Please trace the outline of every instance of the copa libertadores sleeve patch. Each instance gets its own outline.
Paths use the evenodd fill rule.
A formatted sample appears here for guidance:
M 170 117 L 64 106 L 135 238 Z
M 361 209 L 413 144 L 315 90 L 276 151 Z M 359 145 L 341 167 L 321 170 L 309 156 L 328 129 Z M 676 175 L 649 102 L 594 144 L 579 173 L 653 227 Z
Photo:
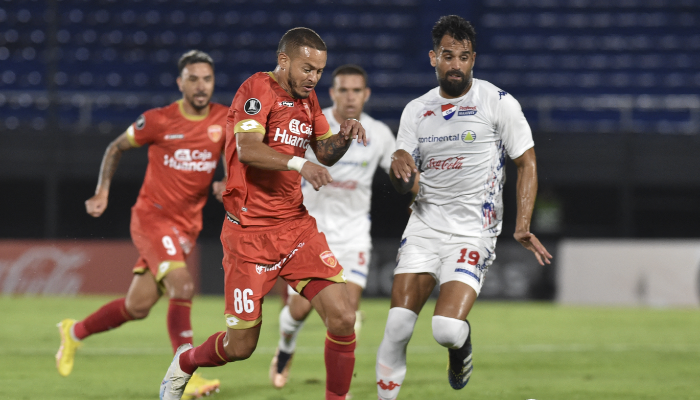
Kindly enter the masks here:
M 135 128 L 139 130 L 143 129 L 145 127 L 146 121 L 145 117 L 143 114 L 139 116 L 134 125 L 135 125 Z
M 244 110 L 247 114 L 251 115 L 255 115 L 260 112 L 261 108 L 261 103 L 258 99 L 254 98 L 250 98 L 245 102 L 244 106 Z

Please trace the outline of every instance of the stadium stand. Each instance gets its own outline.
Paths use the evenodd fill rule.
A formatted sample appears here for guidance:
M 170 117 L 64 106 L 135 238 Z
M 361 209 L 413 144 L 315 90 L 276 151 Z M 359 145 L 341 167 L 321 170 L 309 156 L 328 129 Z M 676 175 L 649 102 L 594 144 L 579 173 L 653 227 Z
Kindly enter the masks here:
M 521 101 L 529 118 L 539 130 L 550 131 L 604 132 L 619 131 L 693 134 L 700 128 L 699 96 L 700 76 L 698 72 L 700 37 L 698 29 L 700 2 L 691 0 L 628 0 L 608 1 L 586 0 L 486 0 L 478 22 L 480 38 L 484 51 L 478 55 L 479 76 L 508 88 Z
M 174 99 L 175 62 L 182 52 L 194 47 L 210 52 L 217 64 L 217 102 L 228 103 L 240 83 L 254 72 L 271 68 L 275 64 L 274 50 L 284 30 L 301 25 L 315 28 L 330 46 L 329 70 L 344 63 L 359 63 L 369 70 L 374 94 L 369 106 L 374 114 L 395 127 L 405 102 L 436 85 L 428 64 L 415 62 L 416 57 L 425 57 L 426 44 L 422 15 L 427 3 L 419 0 L 265 1 L 222 0 L 218 1 L 164 0 L 155 1 L 67 0 L 46 2 L 23 0 L 0 4 L 0 130 L 15 130 L 22 126 L 42 132 L 53 117 L 59 126 L 73 131 L 95 130 L 106 135 L 130 122 L 143 107 L 163 105 Z M 520 101 L 536 130 L 558 132 L 603 132 L 619 131 L 692 134 L 700 128 L 700 71 L 700 0 L 488 0 L 466 8 L 479 33 L 475 75 L 510 90 Z M 324 90 L 320 90 L 321 101 L 328 101 Z M 325 88 L 330 78 L 327 74 L 321 84 Z
M 202 3 L 189 1 L 125 2 L 117 5 L 112 1 L 58 1 L 57 18 L 46 26 L 44 20 L 50 13 L 45 3 L 22 1 L 12 7 L 0 7 L 0 21 L 5 28 L 0 33 L 0 60 L 10 60 L 0 70 L 0 129 L 16 129 L 21 125 L 33 122 L 34 129 L 45 129 L 48 116 L 46 98 L 57 104 L 59 125 L 66 127 L 77 126 L 80 131 L 97 125 L 99 132 L 110 133 L 113 127 L 122 126 L 133 120 L 135 111 L 146 106 L 164 105 L 177 97 L 173 90 L 176 73 L 173 66 L 183 51 L 192 48 L 199 48 L 211 53 L 217 65 L 217 101 L 229 103 L 239 84 L 254 72 L 271 68 L 275 62 L 274 51 L 282 34 L 291 27 L 302 25 L 311 26 L 319 32 L 333 50 L 329 58 L 328 69 L 346 63 L 359 63 L 376 73 L 374 86 L 389 88 L 406 79 L 425 81 L 406 85 L 427 90 L 433 83 L 429 76 L 394 75 L 407 64 L 406 50 L 417 25 L 419 1 L 415 0 L 344 1 L 341 8 L 322 0 L 303 6 L 298 1 L 258 3 L 235 1 Z M 378 111 L 395 114 L 406 102 L 389 100 L 391 106 L 382 101 Z M 54 74 L 49 73 L 51 61 L 46 59 L 49 45 L 56 50 Z M 52 44 L 47 39 L 49 29 L 56 30 Z M 399 88 L 396 93 L 411 92 Z

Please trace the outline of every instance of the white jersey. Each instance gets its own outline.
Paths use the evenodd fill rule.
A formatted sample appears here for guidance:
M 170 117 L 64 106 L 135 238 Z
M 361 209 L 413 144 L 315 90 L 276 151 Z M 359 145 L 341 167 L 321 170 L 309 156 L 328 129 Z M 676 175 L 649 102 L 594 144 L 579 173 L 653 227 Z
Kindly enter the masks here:
M 378 165 L 388 173 L 391 165 L 391 155 L 395 151 L 396 143 L 395 137 L 388 126 L 364 113 L 360 117 L 360 121 L 365 130 L 368 141 L 367 146 L 356 142 L 352 144 L 343 157 L 334 165 L 328 168 L 333 181 L 316 192 L 308 182 L 303 181 L 302 188 L 304 203 L 310 214 L 316 219 L 319 230 L 325 234 L 330 245 L 346 245 L 371 246 L 370 230 L 371 228 L 370 211 L 373 177 Z M 323 112 L 333 132 L 339 132 L 340 123 L 335 120 L 331 108 L 325 108 Z M 310 147 L 306 153 L 306 158 L 313 162 L 319 163 Z
M 474 237 L 496 237 L 501 233 L 503 211 L 502 192 L 505 181 L 505 155 L 515 159 L 534 146 L 531 130 L 517 101 L 506 92 L 486 81 L 474 79 L 470 90 L 464 96 L 454 99 L 447 99 L 439 95 L 439 87 L 412 101 L 406 106 L 401 117 L 397 147 L 412 155 L 421 173 L 419 193 L 412 207 L 416 216 L 433 229 L 458 235 Z

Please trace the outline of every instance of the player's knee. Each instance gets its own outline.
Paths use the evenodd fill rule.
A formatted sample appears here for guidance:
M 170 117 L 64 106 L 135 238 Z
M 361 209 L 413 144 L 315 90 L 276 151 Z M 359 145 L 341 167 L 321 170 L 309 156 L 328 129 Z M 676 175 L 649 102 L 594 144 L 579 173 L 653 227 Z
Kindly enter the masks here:
M 398 342 L 408 342 L 411 338 L 418 315 L 412 311 L 405 308 L 398 307 L 390 308 L 385 330 L 385 338 Z
M 350 335 L 354 330 L 355 320 L 356 316 L 353 310 L 348 308 L 347 310 L 328 317 L 328 323 L 327 323 L 329 332 L 335 335 Z
M 171 292 L 169 297 L 172 298 L 191 300 L 194 295 L 194 282 L 189 282 L 174 288 Z
M 137 320 L 146 318 L 149 314 L 152 305 L 142 304 L 128 304 L 128 302 L 125 306 L 127 312 L 133 319 Z
M 170 280 L 166 285 L 167 293 L 169 298 L 174 299 L 178 299 L 191 300 L 194 295 L 194 289 L 195 291 L 194 282 L 190 279 L 178 279 L 176 280 Z
M 301 296 L 296 294 L 294 295 L 290 295 L 289 307 L 289 311 L 293 319 L 297 321 L 304 321 L 310 313 L 312 309 L 312 306 L 310 302 Z
M 433 316 L 432 321 L 432 329 L 435 340 L 441 345 L 447 348 L 453 348 L 453 349 L 462 347 L 468 336 L 469 332 L 469 328 L 465 321 L 441 316 Z
M 168 297 L 172 298 L 189 300 L 193 299 L 195 287 L 193 279 L 186 268 L 177 268 L 168 272 L 164 277 L 162 283 L 164 284 Z

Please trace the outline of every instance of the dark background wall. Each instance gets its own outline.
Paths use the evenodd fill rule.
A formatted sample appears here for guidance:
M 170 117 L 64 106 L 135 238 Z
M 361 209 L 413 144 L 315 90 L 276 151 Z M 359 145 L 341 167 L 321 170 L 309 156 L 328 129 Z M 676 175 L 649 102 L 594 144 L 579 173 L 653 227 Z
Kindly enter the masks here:
M 373 95 L 366 109 L 396 130 L 403 105 L 437 84 L 426 55 L 430 47 L 429 30 L 439 16 L 456 12 L 475 23 L 478 33 L 475 77 L 489 80 L 518 98 L 533 128 L 539 165 L 540 197 L 533 230 L 545 238 L 576 237 L 694 237 L 700 224 L 700 135 L 700 57 L 700 0 L 488 0 L 483 2 L 402 0 L 228 1 L 17 1 L 0 4 L 0 238 L 117 238 L 128 237 L 129 209 L 135 200 L 146 166 L 146 149 L 130 150 L 123 158 L 113 184 L 108 211 L 98 220 L 85 215 L 83 202 L 93 193 L 102 154 L 108 143 L 128 126 L 143 110 L 177 100 L 175 60 L 186 50 L 197 47 L 211 53 L 217 64 L 216 101 L 228 104 L 239 84 L 253 72 L 274 69 L 274 51 L 280 36 L 289 28 L 302 25 L 316 29 L 329 44 L 328 70 L 347 62 L 359 63 L 369 71 Z M 383 173 L 376 174 L 372 213 L 374 238 L 398 239 L 405 225 L 407 198 L 395 195 Z M 212 198 L 205 208 L 202 239 L 216 241 L 224 211 Z M 515 170 L 511 162 L 508 169 L 504 236 L 513 232 Z M 331 75 L 327 73 L 317 89 L 322 102 L 328 106 L 327 90 Z

